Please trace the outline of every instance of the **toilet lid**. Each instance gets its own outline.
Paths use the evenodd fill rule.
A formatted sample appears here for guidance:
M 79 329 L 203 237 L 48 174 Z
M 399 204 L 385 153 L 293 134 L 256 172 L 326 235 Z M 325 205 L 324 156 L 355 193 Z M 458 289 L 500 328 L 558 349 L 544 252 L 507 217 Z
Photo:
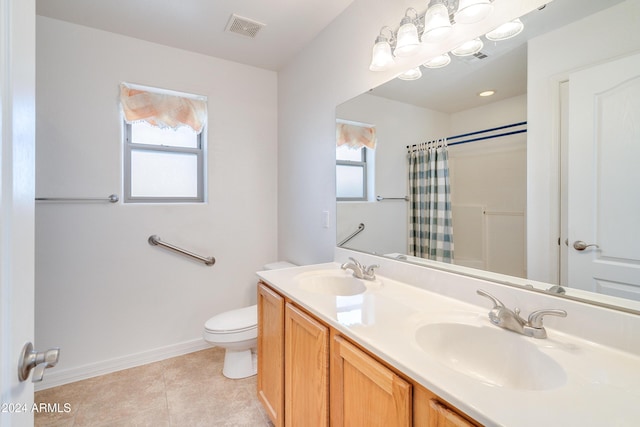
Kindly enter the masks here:
M 227 332 L 227 333 L 238 332 L 253 329 L 257 327 L 257 305 L 232 310 L 219 314 L 209 319 L 205 324 L 205 329 L 212 332 L 222 333 Z

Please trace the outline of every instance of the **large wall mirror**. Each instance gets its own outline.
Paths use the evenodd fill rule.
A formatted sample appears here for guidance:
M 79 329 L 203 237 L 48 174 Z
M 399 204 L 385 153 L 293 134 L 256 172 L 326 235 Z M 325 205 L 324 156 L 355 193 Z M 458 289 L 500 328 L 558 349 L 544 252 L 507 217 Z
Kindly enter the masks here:
M 637 165 L 640 158 L 640 37 L 636 27 L 640 9 L 639 0 L 557 0 L 521 18 L 526 29 L 514 38 L 500 42 L 485 41 L 481 53 L 468 57 L 454 57 L 448 66 L 436 69 L 421 68 L 422 78 L 410 81 L 394 79 L 336 107 L 337 123 L 376 128 L 376 148 L 362 147 L 358 159 L 356 188 L 365 177 L 366 187 L 338 190 L 337 241 L 341 247 L 450 270 L 518 286 L 533 286 L 536 290 L 640 313 L 640 198 L 635 183 L 640 182 Z M 412 252 L 409 235 L 411 211 L 408 154 L 414 145 L 446 138 L 454 251 L 453 259 L 445 262 L 429 260 Z M 615 32 L 624 42 L 600 40 L 600 35 Z M 554 194 L 548 204 L 538 195 L 550 192 Z M 603 77 L 619 74 L 616 69 L 626 70 L 612 82 Z M 574 50 L 566 48 L 582 42 L 590 45 Z M 585 205 L 596 211 L 579 216 Z M 576 150 L 576 140 L 591 142 Z M 495 91 L 492 96 L 479 97 L 481 91 Z M 584 270 L 597 269 L 585 278 Z M 340 199 L 340 191 L 353 192 Z M 577 232 L 578 223 L 588 231 Z M 575 182 L 588 182 L 575 189 Z

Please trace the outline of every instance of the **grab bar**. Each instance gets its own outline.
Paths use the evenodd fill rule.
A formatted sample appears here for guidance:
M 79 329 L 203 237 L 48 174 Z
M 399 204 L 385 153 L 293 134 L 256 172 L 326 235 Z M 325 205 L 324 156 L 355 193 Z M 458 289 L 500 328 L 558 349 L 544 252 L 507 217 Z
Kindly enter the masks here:
M 39 201 L 62 202 L 71 202 L 92 201 L 107 201 L 111 203 L 118 203 L 119 199 L 118 195 L 114 194 L 110 194 L 107 198 L 60 198 L 38 197 L 35 198 L 35 201 Z
M 365 225 L 362 223 L 360 223 L 357 230 L 350 235 L 339 243 L 338 244 L 337 246 L 340 247 L 347 243 L 347 242 L 353 238 L 358 234 L 365 229 Z
M 389 200 L 400 200 L 409 201 L 409 197 L 408 196 L 400 197 L 393 197 L 389 198 L 389 197 L 376 196 L 376 200 L 378 201 Z
M 151 235 L 148 239 L 148 243 L 154 246 L 158 245 L 164 247 L 168 249 L 187 256 L 195 259 L 202 262 L 207 265 L 211 266 L 215 264 L 215 257 L 204 257 L 191 252 L 168 243 L 164 242 L 156 235 Z

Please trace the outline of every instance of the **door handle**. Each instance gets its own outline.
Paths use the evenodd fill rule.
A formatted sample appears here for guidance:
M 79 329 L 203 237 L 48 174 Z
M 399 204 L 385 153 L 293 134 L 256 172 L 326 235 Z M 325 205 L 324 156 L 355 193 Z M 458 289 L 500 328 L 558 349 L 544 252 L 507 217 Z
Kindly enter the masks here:
M 598 248 L 600 247 L 596 244 L 588 244 L 583 241 L 579 240 L 577 242 L 576 240 L 573 244 L 574 249 L 579 250 L 577 251 L 582 251 L 589 247 L 593 247 Z
M 26 380 L 29 376 L 31 370 L 34 370 L 32 382 L 38 382 L 42 381 L 45 369 L 55 366 L 59 359 L 59 348 L 53 348 L 43 352 L 38 352 L 33 350 L 33 344 L 27 341 L 22 350 L 18 366 L 18 377 L 21 382 Z

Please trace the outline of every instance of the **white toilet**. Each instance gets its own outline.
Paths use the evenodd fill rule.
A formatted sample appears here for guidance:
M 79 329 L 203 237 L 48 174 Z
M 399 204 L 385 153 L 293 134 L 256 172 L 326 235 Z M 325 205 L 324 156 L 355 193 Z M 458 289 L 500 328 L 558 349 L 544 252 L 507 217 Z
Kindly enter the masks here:
M 205 324 L 203 334 L 204 340 L 215 346 L 225 348 L 225 355 L 223 369 L 223 375 L 228 378 L 237 379 L 249 377 L 257 373 L 256 353 L 257 339 L 257 304 L 248 307 L 227 311 L 210 318 Z M 287 262 L 276 262 L 264 265 L 264 270 L 271 270 L 284 268 L 295 267 L 295 265 Z

